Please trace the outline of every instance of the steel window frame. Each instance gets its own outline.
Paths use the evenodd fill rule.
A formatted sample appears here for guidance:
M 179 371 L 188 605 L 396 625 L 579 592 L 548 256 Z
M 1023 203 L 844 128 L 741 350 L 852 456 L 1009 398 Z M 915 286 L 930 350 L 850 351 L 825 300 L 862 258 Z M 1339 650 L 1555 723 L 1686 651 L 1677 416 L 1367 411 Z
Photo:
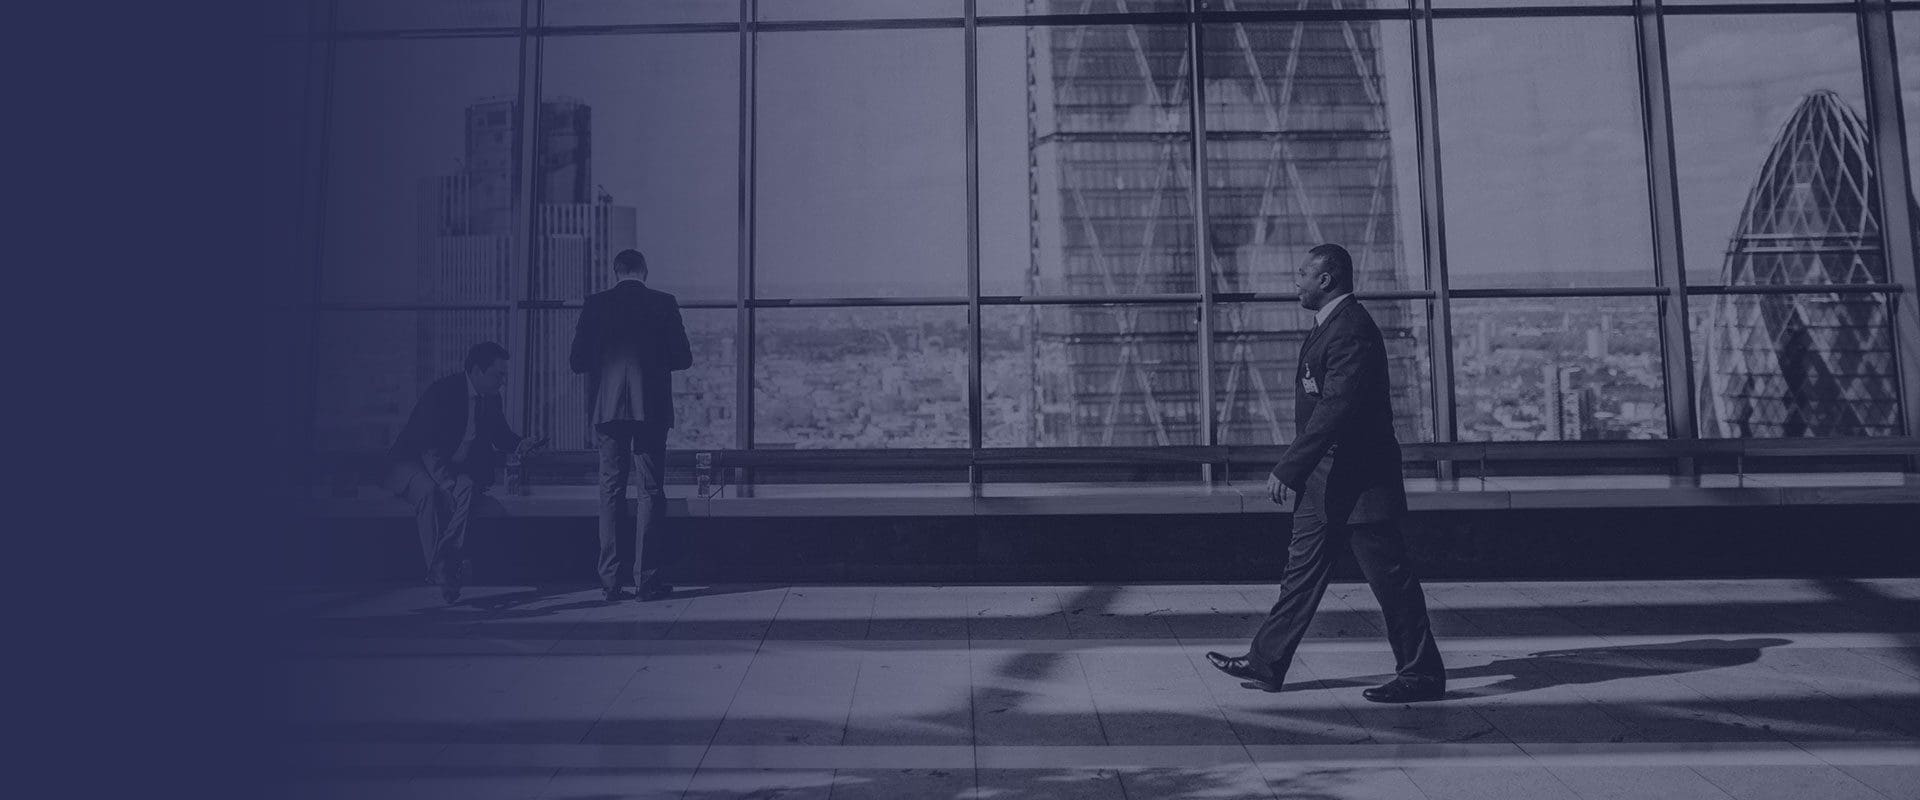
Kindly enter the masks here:
M 1883 234 L 1894 281 L 1881 284 L 1765 286 L 1687 285 L 1684 281 L 1663 20 L 1669 17 L 1852 14 L 1860 25 L 1862 66 L 1881 175 L 1905 178 L 1909 170 L 1892 15 L 1920 11 L 1920 0 L 1867 0 L 1815 3 L 1669 3 L 1646 0 L 1599 6 L 1432 7 L 1430 0 L 1377 9 L 1225 11 L 1201 8 L 1205 0 L 1189 0 L 1187 11 L 1035 15 L 980 15 L 974 0 L 956 17 L 767 21 L 759 18 L 758 0 L 741 0 L 735 21 L 551 26 L 545 23 L 545 0 L 521 0 L 521 25 L 509 27 L 338 30 L 339 0 L 320 0 L 317 26 L 303 34 L 275 34 L 274 41 L 305 40 L 317 45 L 306 82 L 316 96 L 307 125 L 317 132 L 304 164 L 299 226 L 306 234 L 309 297 L 297 301 L 313 327 L 302 348 L 307 389 L 317 378 L 320 315 L 324 312 L 494 310 L 508 312 L 511 340 L 532 346 L 530 316 L 538 310 L 580 307 L 580 301 L 532 299 L 534 172 L 523 168 L 516 222 L 523 240 L 508 276 L 515 295 L 500 303 L 452 304 L 323 300 L 323 268 L 337 43 L 346 41 L 516 38 L 522 40 L 518 87 L 522 164 L 537 158 L 544 40 L 563 37 L 737 33 L 740 38 L 739 100 L 738 276 L 734 298 L 692 298 L 683 308 L 736 311 L 736 450 L 754 450 L 755 310 L 767 308 L 965 307 L 968 315 L 968 449 L 1005 454 L 1011 449 L 982 447 L 982 310 L 989 306 L 1153 305 L 1193 303 L 1198 310 L 1204 447 L 1216 446 L 1211 315 L 1217 303 L 1292 302 L 1293 293 L 1218 292 L 1212 279 L 1213 256 L 1206 237 L 1207 213 L 1204 25 L 1369 20 L 1410 22 L 1425 289 L 1357 294 L 1358 298 L 1427 301 L 1435 445 L 1458 444 L 1451 330 L 1452 298 L 1655 297 L 1662 318 L 1661 352 L 1671 440 L 1697 440 L 1687 302 L 1693 295 L 1870 293 L 1884 296 L 1892 309 L 1906 435 L 1920 430 L 1920 304 L 1910 297 L 1917 287 L 1914 222 L 1904 201 L 1911 182 L 1882 179 Z M 1186 25 L 1194 67 L 1189 73 L 1190 153 L 1199 292 L 1111 296 L 988 295 L 980 287 L 978 32 L 982 27 Z M 954 29 L 963 30 L 967 217 L 967 295 L 927 297 L 754 297 L 758 33 L 785 32 Z M 1652 286 L 1452 288 L 1447 267 L 1433 34 L 1433 20 L 1623 17 L 1635 20 L 1657 278 Z M 313 453 L 314 409 L 310 397 L 294 409 L 306 452 Z M 523 428 L 529 421 L 531 380 L 518 368 L 512 376 Z M 1805 440 L 1805 449 L 1820 450 L 1825 440 Z

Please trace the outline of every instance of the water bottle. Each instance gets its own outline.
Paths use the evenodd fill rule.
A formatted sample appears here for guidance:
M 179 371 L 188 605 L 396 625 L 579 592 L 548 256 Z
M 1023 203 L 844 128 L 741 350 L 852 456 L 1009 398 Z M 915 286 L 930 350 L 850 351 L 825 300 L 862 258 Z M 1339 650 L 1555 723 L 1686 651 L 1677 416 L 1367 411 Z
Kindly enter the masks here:
M 509 453 L 506 457 L 504 470 L 505 474 L 504 479 L 506 493 L 513 495 L 524 495 L 528 493 L 524 478 L 523 459 L 521 454 L 517 451 Z

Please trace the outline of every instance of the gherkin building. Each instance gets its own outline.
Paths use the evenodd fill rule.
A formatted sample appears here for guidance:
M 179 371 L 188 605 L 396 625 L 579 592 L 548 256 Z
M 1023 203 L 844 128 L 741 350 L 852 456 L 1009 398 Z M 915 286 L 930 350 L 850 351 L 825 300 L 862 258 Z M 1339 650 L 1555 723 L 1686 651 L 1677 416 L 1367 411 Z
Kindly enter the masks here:
M 1722 437 L 1884 436 L 1897 434 L 1901 426 L 1889 306 L 1875 294 L 1814 293 L 1718 295 L 1711 300 L 1698 379 L 1703 434 Z M 1868 130 L 1860 114 L 1831 91 L 1808 94 L 1783 126 L 1745 203 L 1724 260 L 1722 280 L 1728 286 L 1816 286 L 1888 282 L 1888 266 L 1882 244 L 1877 179 Z

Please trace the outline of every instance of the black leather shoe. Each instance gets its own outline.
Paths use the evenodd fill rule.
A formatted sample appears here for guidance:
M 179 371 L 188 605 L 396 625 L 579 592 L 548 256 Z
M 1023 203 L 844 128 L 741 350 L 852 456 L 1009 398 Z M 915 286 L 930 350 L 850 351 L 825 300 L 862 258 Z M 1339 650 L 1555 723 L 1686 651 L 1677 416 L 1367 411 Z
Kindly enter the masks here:
M 645 602 L 667 598 L 674 592 L 674 586 L 661 582 L 653 582 L 637 588 L 636 594 L 639 601 Z
M 443 582 L 440 587 L 441 595 L 444 602 L 448 605 L 452 605 L 458 602 L 460 595 L 461 588 L 456 582 Z
M 603 597 L 606 602 L 614 602 L 624 598 L 624 594 L 619 587 L 603 587 Z
M 1206 655 L 1207 660 L 1217 669 L 1235 678 L 1271 685 L 1271 678 L 1257 669 L 1250 658 L 1250 654 L 1236 657 L 1229 657 L 1217 652 L 1209 651 Z
M 1404 703 L 1437 700 L 1445 696 L 1445 682 L 1440 680 L 1400 677 L 1381 686 L 1363 690 L 1363 697 L 1367 700 L 1379 703 Z

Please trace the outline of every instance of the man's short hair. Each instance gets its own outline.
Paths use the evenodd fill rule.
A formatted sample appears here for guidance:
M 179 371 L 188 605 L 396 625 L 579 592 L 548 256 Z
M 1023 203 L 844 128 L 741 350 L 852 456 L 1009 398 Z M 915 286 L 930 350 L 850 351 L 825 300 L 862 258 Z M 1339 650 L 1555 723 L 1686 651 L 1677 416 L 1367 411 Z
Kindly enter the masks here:
M 1321 263 L 1321 270 L 1332 276 L 1334 287 L 1350 291 L 1354 289 L 1352 259 L 1350 253 L 1343 247 L 1337 244 L 1327 243 L 1313 247 L 1309 252 L 1310 257 L 1319 259 Z
M 645 274 L 648 268 L 645 257 L 639 251 L 632 249 L 624 249 L 615 256 L 613 263 L 615 274 Z
M 485 341 L 474 345 L 469 349 L 463 365 L 464 370 L 468 371 L 489 369 L 493 364 L 509 357 L 508 351 L 501 345 L 490 341 Z

